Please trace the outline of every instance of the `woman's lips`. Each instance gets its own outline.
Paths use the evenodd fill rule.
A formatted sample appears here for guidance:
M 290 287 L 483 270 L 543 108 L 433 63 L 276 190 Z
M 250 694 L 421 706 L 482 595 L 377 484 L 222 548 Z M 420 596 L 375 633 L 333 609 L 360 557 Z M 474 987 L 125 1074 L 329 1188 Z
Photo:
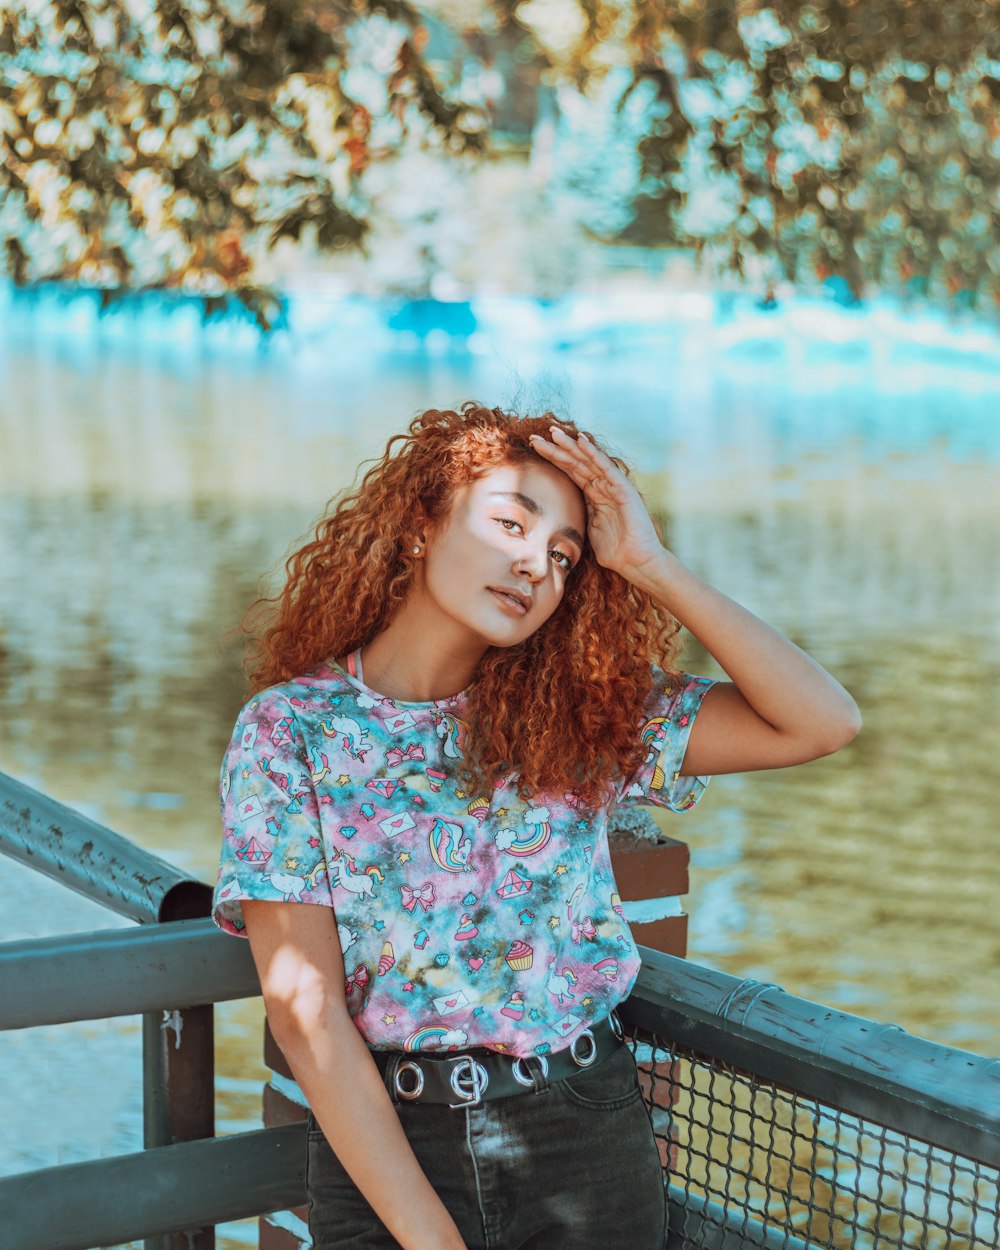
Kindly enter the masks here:
M 488 588 L 489 592 L 496 598 L 502 607 L 511 612 L 513 612 L 520 616 L 526 615 L 528 611 L 527 607 L 512 596 L 505 592 L 496 590 L 492 588 Z

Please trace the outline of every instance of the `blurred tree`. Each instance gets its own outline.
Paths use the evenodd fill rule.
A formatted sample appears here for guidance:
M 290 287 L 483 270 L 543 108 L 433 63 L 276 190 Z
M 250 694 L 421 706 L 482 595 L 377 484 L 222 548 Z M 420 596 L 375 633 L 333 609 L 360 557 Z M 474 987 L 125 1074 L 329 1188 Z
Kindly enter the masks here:
M 361 244 L 366 226 L 359 180 L 370 160 L 373 106 L 390 118 L 399 134 L 418 116 L 449 152 L 480 150 L 485 123 L 477 111 L 442 95 L 421 54 L 425 31 L 413 6 L 400 0 L 18 0 L 0 10 L 0 214 L 10 275 L 19 282 L 42 277 L 72 278 L 113 291 L 126 284 L 175 286 L 204 295 L 209 309 L 233 292 L 267 326 L 277 311 L 273 297 L 253 282 L 254 256 L 281 239 L 308 236 L 321 250 Z M 367 106 L 348 85 L 352 28 L 365 19 L 376 28 L 375 82 L 359 82 L 370 101 Z
M 622 191 L 623 154 L 615 156 L 615 212 L 599 215 L 594 228 L 610 241 L 691 247 L 721 269 L 758 280 L 838 283 L 845 299 L 860 297 L 866 283 L 938 294 L 981 308 L 1000 308 L 1000 22 L 1000 0 L 817 0 L 812 4 L 751 0 L 428 0 L 421 8 L 461 30 L 466 84 L 470 48 L 489 70 L 498 47 L 510 48 L 546 84 L 598 96 L 610 70 L 628 71 L 616 98 L 638 151 L 632 191 Z M 62 275 L 105 286 L 169 284 L 201 292 L 211 301 L 235 292 L 265 324 L 273 314 L 267 293 L 254 286 L 254 265 L 280 238 L 305 239 L 324 249 L 363 244 L 367 211 L 362 178 L 371 161 L 390 157 L 406 128 L 420 128 L 447 154 L 485 152 L 494 103 L 463 103 L 429 60 L 422 14 L 406 0 L 10 0 L 0 14 L 0 224 L 14 280 Z M 599 145 L 569 175 L 576 196 L 605 196 Z
M 961 0 L 945 5 L 926 0 L 817 0 L 814 4 L 644 0 L 628 4 L 580 0 L 588 19 L 571 59 L 585 71 L 601 73 L 606 32 L 626 18 L 634 88 L 653 86 L 647 131 L 639 143 L 641 166 L 633 220 L 620 237 L 636 243 L 691 242 L 712 254 L 720 267 L 742 274 L 752 257 L 766 262 L 756 269 L 771 280 L 833 279 L 847 298 L 858 298 L 868 282 L 890 289 L 935 293 L 982 310 L 1000 312 L 1000 4 L 995 0 Z M 692 210 L 701 186 L 732 206 L 724 216 Z

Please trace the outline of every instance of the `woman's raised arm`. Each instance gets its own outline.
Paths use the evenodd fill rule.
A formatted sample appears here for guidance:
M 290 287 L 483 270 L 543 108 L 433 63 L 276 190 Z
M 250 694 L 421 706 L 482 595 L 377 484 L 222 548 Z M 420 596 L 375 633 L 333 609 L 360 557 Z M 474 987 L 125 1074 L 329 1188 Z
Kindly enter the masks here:
M 362 1194 L 404 1250 L 467 1250 L 455 1223 L 417 1161 L 369 1049 L 351 1019 L 344 996 L 344 963 L 333 910 L 326 906 L 264 901 L 243 901 L 243 913 L 271 1029 L 330 1146 Z
M 697 576 L 662 546 L 639 492 L 608 456 L 584 436 L 575 439 L 553 426 L 552 441 L 532 439 L 535 450 L 566 473 L 583 491 L 587 507 L 587 536 L 597 560 L 649 594 L 701 642 L 732 680 L 719 683 L 709 691 L 693 725 L 681 771 L 682 775 L 704 775 L 784 767 L 832 753 L 850 741 L 860 729 L 860 713 L 850 694 L 812 658 L 766 623 Z
M 833 753 L 851 741 L 860 728 L 860 714 L 854 700 L 842 686 L 814 660 L 776 630 L 695 575 L 663 548 L 633 580 L 666 608 L 700 641 L 732 680 L 716 684 L 707 694 L 694 722 L 680 774 L 705 775 L 785 767 Z

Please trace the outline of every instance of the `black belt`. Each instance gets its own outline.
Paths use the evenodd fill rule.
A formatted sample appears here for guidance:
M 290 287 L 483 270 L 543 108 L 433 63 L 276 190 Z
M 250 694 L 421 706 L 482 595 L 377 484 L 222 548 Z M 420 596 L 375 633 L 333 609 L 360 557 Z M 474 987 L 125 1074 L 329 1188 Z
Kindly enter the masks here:
M 536 1091 L 602 1061 L 623 1044 L 623 1030 L 616 1013 L 613 1013 L 581 1032 L 568 1047 L 549 1055 L 535 1055 L 524 1058 L 513 1057 L 482 1047 L 440 1054 L 378 1050 L 370 1052 L 394 1101 L 407 1102 L 444 1103 L 453 1108 L 478 1106 L 483 1101 Z

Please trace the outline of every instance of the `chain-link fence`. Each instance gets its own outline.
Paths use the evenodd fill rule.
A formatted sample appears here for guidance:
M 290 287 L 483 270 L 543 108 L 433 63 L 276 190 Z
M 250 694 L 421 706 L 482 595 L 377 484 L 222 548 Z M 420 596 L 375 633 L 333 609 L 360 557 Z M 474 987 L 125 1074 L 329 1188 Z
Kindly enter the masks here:
M 1000 1062 L 954 1050 L 784 994 L 775 987 L 745 982 L 657 954 L 645 966 L 642 980 L 658 981 L 654 992 L 642 982 L 624 1012 L 669 1186 L 670 1228 L 667 1250 L 824 1247 L 835 1250 L 997 1250 L 1000 1245 Z M 758 1021 L 752 1015 L 766 995 L 770 1002 Z M 714 1008 L 706 984 L 717 990 Z

